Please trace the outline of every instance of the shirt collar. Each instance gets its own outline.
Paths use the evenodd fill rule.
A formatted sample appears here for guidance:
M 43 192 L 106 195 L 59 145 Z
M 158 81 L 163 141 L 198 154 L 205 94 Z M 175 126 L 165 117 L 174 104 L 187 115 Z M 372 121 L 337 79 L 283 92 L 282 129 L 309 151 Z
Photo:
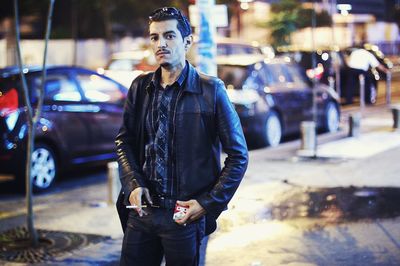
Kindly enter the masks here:
M 183 69 L 178 78 L 171 86 L 177 85 L 180 87 L 178 88 L 183 88 L 184 84 L 184 82 L 188 74 L 188 62 L 186 61 L 184 69 Z M 157 88 L 159 85 L 160 87 L 161 73 L 161 67 L 159 67 L 155 72 L 152 79 L 152 84 L 154 88 Z

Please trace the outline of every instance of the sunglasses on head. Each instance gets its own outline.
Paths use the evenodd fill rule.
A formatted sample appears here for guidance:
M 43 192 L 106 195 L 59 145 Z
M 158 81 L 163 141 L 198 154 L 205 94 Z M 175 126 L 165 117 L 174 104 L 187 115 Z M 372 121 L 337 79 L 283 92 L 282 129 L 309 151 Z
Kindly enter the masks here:
M 173 16 L 177 16 L 182 17 L 181 11 L 176 8 L 172 7 L 163 7 L 155 10 L 150 14 L 149 19 L 152 20 L 153 18 L 158 16 L 162 14 L 164 15 Z

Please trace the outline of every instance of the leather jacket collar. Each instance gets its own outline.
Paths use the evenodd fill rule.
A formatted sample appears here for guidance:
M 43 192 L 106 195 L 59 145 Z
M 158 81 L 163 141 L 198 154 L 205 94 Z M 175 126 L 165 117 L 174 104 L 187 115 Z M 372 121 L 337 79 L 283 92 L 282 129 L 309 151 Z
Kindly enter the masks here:
M 200 82 L 200 78 L 195 68 L 187 61 L 186 61 L 188 68 L 188 72 L 187 76 L 185 80 L 185 83 L 183 87 L 183 92 L 187 92 L 191 93 L 200 94 L 202 93 L 202 88 Z M 154 85 L 153 82 L 156 78 L 155 76 L 158 70 L 159 72 L 160 70 L 160 66 L 152 75 L 152 82 L 150 82 L 146 88 L 147 93 L 149 93 L 151 89 L 154 89 Z

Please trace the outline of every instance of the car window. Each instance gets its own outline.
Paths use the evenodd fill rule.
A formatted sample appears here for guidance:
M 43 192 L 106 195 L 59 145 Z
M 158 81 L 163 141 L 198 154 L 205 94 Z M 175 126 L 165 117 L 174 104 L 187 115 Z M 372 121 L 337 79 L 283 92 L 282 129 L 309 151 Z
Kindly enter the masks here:
M 262 63 L 256 63 L 254 66 L 254 67 L 247 78 L 244 83 L 243 88 L 246 89 L 263 90 L 265 82 L 265 79 L 262 71 L 262 67 L 263 67 Z
M 286 65 L 288 71 L 293 81 L 294 82 L 296 83 L 305 85 L 306 84 L 304 74 L 299 68 L 298 66 L 294 65 Z
M 217 47 L 216 56 L 222 56 L 250 54 L 254 54 L 263 55 L 262 50 L 258 47 L 247 44 L 225 43 L 217 43 Z M 191 47 L 187 53 L 186 56 L 187 60 L 191 63 L 195 65 L 197 65 L 196 58 L 197 56 L 198 44 L 195 42 Z
M 237 66 L 225 65 L 219 65 L 218 68 L 218 77 L 223 80 L 227 88 L 242 89 L 243 84 L 248 74 L 246 67 Z
M 65 75 L 61 74 L 48 74 L 46 78 L 44 100 L 57 101 L 80 101 L 82 98 L 76 85 L 76 84 Z M 32 81 L 34 98 L 36 98 L 41 87 L 41 76 L 38 75 L 33 77 Z
M 282 83 L 288 82 L 292 82 L 292 78 L 290 76 L 288 72 L 285 68 L 283 64 L 267 64 L 265 70 L 269 80 L 269 84 Z
M 221 56 L 222 55 L 232 55 L 251 54 L 262 54 L 261 50 L 256 47 L 250 46 L 252 45 L 232 44 L 217 44 L 217 55 Z
M 123 98 L 123 94 L 120 89 L 117 83 L 107 79 L 95 74 L 78 74 L 77 77 L 78 81 L 80 84 L 86 99 L 90 102 L 108 102 L 115 103 L 119 101 Z

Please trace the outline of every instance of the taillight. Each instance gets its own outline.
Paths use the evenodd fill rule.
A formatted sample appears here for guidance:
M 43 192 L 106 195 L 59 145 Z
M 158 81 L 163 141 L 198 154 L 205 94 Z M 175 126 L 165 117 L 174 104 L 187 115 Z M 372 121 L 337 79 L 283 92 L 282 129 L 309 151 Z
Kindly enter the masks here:
M 324 68 L 322 64 L 320 62 L 315 69 L 307 69 L 306 72 L 307 76 L 311 79 L 315 78 L 314 77 L 318 80 L 320 80 L 322 77 L 324 72 Z
M 14 88 L 12 88 L 12 89 L 5 93 L 4 93 L 0 91 L 0 116 L 4 117 L 5 116 L 9 115 L 11 113 L 15 112 L 18 108 L 18 94 L 16 89 Z

